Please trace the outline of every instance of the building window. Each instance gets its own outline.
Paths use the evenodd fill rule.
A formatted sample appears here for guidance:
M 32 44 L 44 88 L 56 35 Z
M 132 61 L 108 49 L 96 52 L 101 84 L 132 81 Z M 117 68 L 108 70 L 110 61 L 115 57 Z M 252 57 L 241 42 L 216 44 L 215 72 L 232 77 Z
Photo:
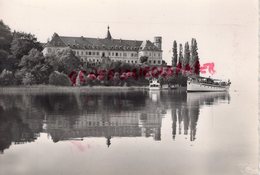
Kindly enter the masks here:
M 126 57 L 128 55 L 125 53 L 123 53 L 123 56 Z
M 88 52 L 86 50 L 85 54 L 88 55 Z
M 118 53 L 116 51 L 115 56 L 118 56 Z
M 151 60 L 149 60 L 149 63 L 151 63 Z
M 99 52 L 95 52 L 97 53 L 95 54 L 99 56 Z
M 89 52 L 89 55 L 91 55 L 91 52 Z
M 114 56 L 114 52 L 112 52 L 112 56 Z
M 82 56 L 84 54 L 82 50 L 81 53 Z
M 154 59 L 154 64 L 156 64 L 156 61 Z
M 137 61 L 134 62 L 137 63 Z
M 120 58 L 122 55 L 122 53 L 119 53 Z
M 102 57 L 105 57 L 105 54 L 106 53 L 102 52 Z
M 158 60 L 158 64 L 161 64 L 160 60 Z
M 135 54 L 131 53 L 131 57 L 135 56 L 133 55 Z
M 130 62 L 133 63 L 133 60 Z
M 80 52 L 76 51 L 76 55 L 79 55 L 79 53 Z
M 95 52 L 92 52 L 92 55 L 95 55 Z
M 158 53 L 159 58 L 160 57 L 160 53 Z

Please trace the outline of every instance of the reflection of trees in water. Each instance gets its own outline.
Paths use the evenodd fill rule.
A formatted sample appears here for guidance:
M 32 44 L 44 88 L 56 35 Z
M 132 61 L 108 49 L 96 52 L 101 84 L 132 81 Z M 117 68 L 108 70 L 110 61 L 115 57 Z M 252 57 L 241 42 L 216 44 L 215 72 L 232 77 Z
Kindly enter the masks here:
M 190 141 L 194 141 L 196 138 L 197 123 L 198 121 L 200 109 L 203 105 L 213 105 L 218 103 L 222 101 L 227 102 L 231 101 L 230 100 L 230 96 L 226 93 L 221 92 L 219 93 L 188 93 L 187 96 L 186 102 L 179 105 L 173 105 L 172 108 L 172 134 L 173 140 L 175 140 L 177 133 L 177 129 L 178 131 L 178 135 L 182 135 L 182 134 L 186 135 L 190 134 Z
M 167 109 L 172 109 L 172 130 L 173 140 L 179 134 L 190 135 L 190 141 L 195 140 L 196 132 L 196 127 L 199 115 L 199 108 L 205 104 L 212 104 L 216 103 L 220 100 L 226 101 L 228 99 L 227 95 L 215 94 L 202 95 L 196 94 L 192 95 L 176 91 L 161 91 L 156 94 L 156 100 L 152 99 L 148 91 L 135 91 L 130 92 L 83 94 L 73 93 L 59 94 L 3 95 L 0 96 L 0 150 L 2 151 L 10 146 L 11 143 L 21 143 L 34 141 L 41 131 L 49 133 L 54 141 L 65 140 L 76 138 L 91 137 L 104 137 L 108 139 L 106 144 L 110 145 L 113 137 L 153 137 L 155 141 L 161 139 L 161 125 L 162 117 L 166 112 Z
M 2 152 L 11 145 L 12 142 L 16 144 L 34 141 L 37 137 L 37 132 L 38 134 L 41 130 L 41 123 L 40 125 L 40 129 L 33 127 L 32 125 L 34 121 L 38 122 L 37 117 L 38 116 L 33 116 L 34 118 L 30 123 L 26 123 L 24 120 L 29 117 L 33 117 L 30 115 L 34 112 L 33 111 L 29 112 L 26 112 L 24 107 L 25 103 L 21 103 L 24 99 L 19 96 L 14 96 L 10 97 L 6 96 L 1 96 L 0 115 L 0 151 Z

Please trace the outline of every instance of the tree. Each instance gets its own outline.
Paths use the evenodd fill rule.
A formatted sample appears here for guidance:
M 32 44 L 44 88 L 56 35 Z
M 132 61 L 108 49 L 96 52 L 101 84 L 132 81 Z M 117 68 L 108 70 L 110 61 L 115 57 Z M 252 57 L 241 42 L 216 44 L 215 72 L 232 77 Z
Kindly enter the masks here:
M 8 52 L 2 49 L 0 49 L 0 71 L 1 73 L 3 69 L 4 70 L 6 67 L 6 63 L 9 55 Z
M 77 57 L 71 49 L 66 49 L 60 52 L 56 55 L 57 63 L 58 70 L 59 72 L 63 72 L 68 75 L 69 74 L 73 71 L 79 71 L 81 68 L 83 63 L 81 62 L 80 58 Z
M 49 77 L 49 84 L 59 86 L 71 86 L 71 82 L 69 78 L 66 74 L 58 72 L 59 71 L 54 71 Z
M 24 55 L 21 59 L 19 66 L 20 67 L 27 69 L 28 71 L 32 69 L 38 64 L 44 63 L 44 59 L 45 59 L 42 53 L 35 49 L 31 49 L 28 54 L 29 55 Z
M 8 52 L 10 51 L 10 46 L 12 39 L 12 34 L 10 30 L 9 26 L 8 26 L 5 24 L 4 23 L 1 19 L 0 21 L 0 50 L 4 50 Z
M 110 69 L 110 68 L 112 64 L 112 60 L 108 57 L 102 57 L 101 64 L 102 65 L 100 65 L 102 69 L 106 69 L 106 70 Z
M 192 38 L 191 43 L 191 58 L 189 62 L 192 72 L 193 73 L 197 74 L 199 73 L 198 69 L 199 71 L 198 67 L 199 61 L 198 50 L 197 43 L 195 38 Z
M 38 84 L 47 83 L 48 83 L 50 73 L 53 71 L 53 67 L 47 62 L 42 53 L 36 49 L 32 49 L 29 53 L 28 55 L 23 56 L 21 60 L 19 65 L 20 69 L 19 71 L 20 71 L 23 77 L 27 74 L 25 73 L 30 73 L 34 78 L 34 83 Z
M 162 66 L 167 66 L 167 64 L 165 60 L 162 60 Z
M 12 54 L 16 57 L 16 59 L 20 60 L 23 56 L 28 54 L 30 50 L 34 48 L 40 51 L 42 50 L 42 45 L 38 42 L 36 37 L 34 35 L 22 32 L 14 32 L 13 37 L 13 39 L 11 45 L 11 50 Z
M 25 75 L 22 80 L 22 83 L 25 85 L 31 85 L 36 84 L 35 78 L 34 75 L 33 76 L 30 72 L 26 72 L 28 73 L 25 73 Z
M 179 58 L 176 70 L 176 74 L 178 75 L 182 68 L 183 56 L 183 48 L 181 43 L 179 46 Z
M 190 54 L 189 43 L 187 42 L 185 43 L 184 52 L 184 57 L 182 61 L 182 66 L 184 69 L 187 65 L 188 63 L 189 65 L 190 58 Z
M 174 39 L 173 46 L 173 53 L 172 62 L 172 66 L 175 67 L 177 66 L 177 60 L 178 56 L 177 49 L 177 43 Z
M 0 71 L 1 73 L 4 69 L 9 70 L 13 70 L 14 61 L 10 55 L 10 47 L 12 39 L 12 34 L 9 27 L 6 25 L 4 23 L 1 19 L 0 22 Z
M 183 60 L 183 47 L 181 43 L 179 46 L 179 58 L 178 63 L 182 64 Z
M 5 85 L 3 86 L 10 85 L 14 84 L 14 77 L 12 72 L 5 69 L 4 69 L 0 75 L 0 85 Z
M 144 63 L 148 61 L 148 56 L 141 56 L 140 59 L 140 63 Z
M 194 69 L 193 68 L 194 72 L 192 72 L 196 75 L 199 75 L 200 73 L 200 63 L 198 59 L 195 64 Z

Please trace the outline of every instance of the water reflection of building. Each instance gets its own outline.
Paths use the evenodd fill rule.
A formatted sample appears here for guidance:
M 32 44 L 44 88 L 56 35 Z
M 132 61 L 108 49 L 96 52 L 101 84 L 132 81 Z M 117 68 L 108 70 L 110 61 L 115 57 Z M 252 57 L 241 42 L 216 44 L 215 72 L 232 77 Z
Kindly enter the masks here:
M 0 95 L 0 152 L 6 149 L 12 144 L 20 144 L 35 141 L 41 132 L 47 132 L 55 142 L 66 140 L 90 137 L 103 137 L 107 139 L 107 146 L 111 144 L 113 137 L 153 137 L 154 140 L 161 140 L 161 132 L 162 118 L 168 109 L 172 109 L 172 133 L 173 139 L 178 135 L 190 135 L 190 141 L 195 140 L 197 124 L 199 116 L 199 109 L 204 105 L 213 105 L 220 101 L 228 101 L 229 95 L 221 93 L 187 94 L 182 92 L 170 91 L 162 91 L 158 93 L 153 97 L 146 91 L 131 92 L 126 92 L 95 94 L 53 94 L 31 95 Z
M 210 92 L 212 93 L 188 93 L 187 95 L 186 102 L 172 107 L 172 133 L 173 141 L 174 139 L 175 141 L 177 133 L 179 135 L 189 135 L 190 137 L 190 141 L 194 141 L 196 138 L 197 124 L 199 117 L 200 108 L 204 105 L 212 105 L 222 101 L 228 101 L 228 103 L 230 99 L 229 94 L 228 94 L 224 92 L 218 92 L 214 93 Z
M 114 137 L 139 137 L 143 136 L 148 137 L 152 136 L 156 140 L 160 140 L 161 119 L 162 119 L 160 114 L 149 114 L 138 112 L 124 112 L 120 113 L 115 113 L 111 114 L 103 115 L 99 113 L 91 114 L 84 114 L 78 117 L 72 125 L 67 119 L 68 118 L 53 116 L 48 116 L 46 133 L 47 131 L 55 142 L 62 140 L 68 140 L 73 138 L 94 137 L 104 137 L 110 140 Z M 107 141 L 107 143 L 111 144 L 111 141 Z

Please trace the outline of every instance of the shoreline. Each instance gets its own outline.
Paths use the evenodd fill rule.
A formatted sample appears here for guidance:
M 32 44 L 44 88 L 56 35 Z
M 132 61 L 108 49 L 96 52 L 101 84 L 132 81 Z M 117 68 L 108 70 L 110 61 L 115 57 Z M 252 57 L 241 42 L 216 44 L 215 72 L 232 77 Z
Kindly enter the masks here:
M 128 86 L 130 87 L 124 86 L 77 86 L 70 86 L 62 86 L 42 85 L 35 85 L 33 86 L 14 86 L 4 87 L 0 87 L 0 94 L 14 94 L 33 93 L 85 93 L 89 92 L 93 93 L 97 92 L 104 93 L 102 92 L 107 93 L 112 92 L 110 93 L 120 92 L 139 91 L 141 90 L 145 91 L 149 90 L 149 86 Z M 186 87 L 182 87 L 177 90 L 182 90 L 186 89 Z M 169 89 L 164 89 L 167 90 Z
M 73 86 L 61 86 L 43 85 L 38 85 L 34 86 L 14 86 L 4 87 L 0 87 L 0 94 L 13 94 L 32 93 L 74 93 L 97 92 L 114 92 L 142 90 L 148 90 L 148 86 L 132 86 L 128 87 L 114 86 L 91 86 L 93 87 L 87 86 L 77 86 L 79 87 Z

